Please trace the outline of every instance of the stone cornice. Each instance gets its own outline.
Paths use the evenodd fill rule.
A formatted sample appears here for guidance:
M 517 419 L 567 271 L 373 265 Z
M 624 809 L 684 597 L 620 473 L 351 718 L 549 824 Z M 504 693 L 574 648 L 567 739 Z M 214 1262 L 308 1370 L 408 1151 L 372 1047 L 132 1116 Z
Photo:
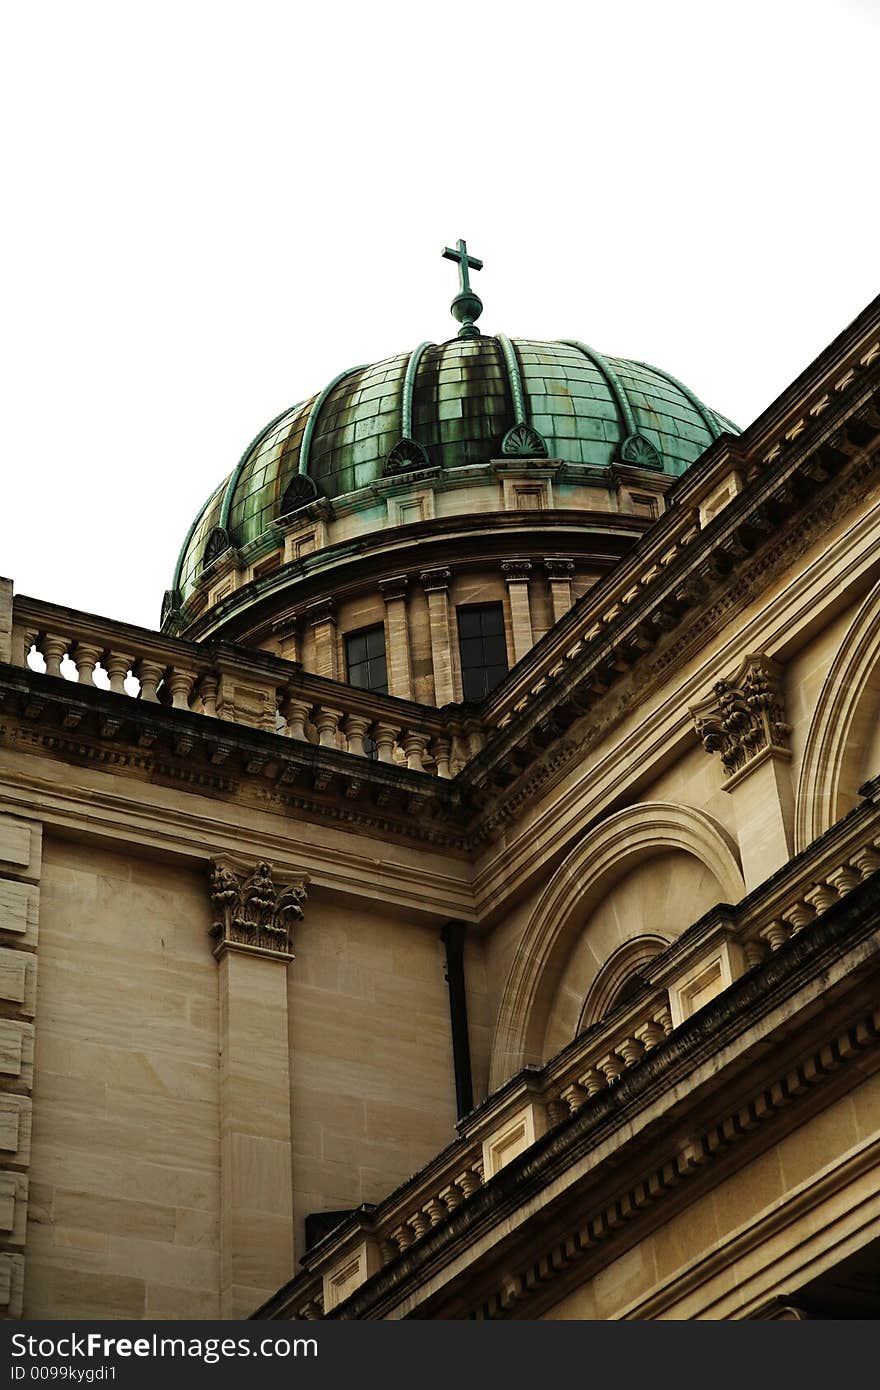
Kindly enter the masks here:
M 456 783 L 303 741 L 178 709 L 170 709 L 28 670 L 0 665 L 1 738 L 22 750 L 34 749 L 72 763 L 94 766 L 229 798 L 246 797 L 246 788 L 257 790 L 262 807 L 282 813 L 300 812 L 381 834 L 389 834 L 457 850 L 467 848 L 463 830 L 461 793 Z

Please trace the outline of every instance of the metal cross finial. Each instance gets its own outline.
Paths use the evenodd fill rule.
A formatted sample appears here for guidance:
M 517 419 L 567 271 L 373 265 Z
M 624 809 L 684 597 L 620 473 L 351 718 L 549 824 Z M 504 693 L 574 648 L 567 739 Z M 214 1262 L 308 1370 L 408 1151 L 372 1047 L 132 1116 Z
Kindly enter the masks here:
M 446 247 L 442 254 L 444 258 L 458 262 L 460 279 L 460 293 L 471 293 L 471 288 L 469 278 L 469 268 L 480 271 L 483 267 L 483 262 L 467 253 L 466 241 L 459 239 L 457 243 L 457 250 Z
M 480 336 L 475 324 L 483 309 L 482 301 L 470 287 L 469 270 L 482 270 L 483 261 L 468 254 L 466 244 L 462 238 L 457 241 L 457 251 L 447 247 L 442 252 L 443 257 L 458 262 L 460 281 L 460 291 L 452 303 L 451 312 L 460 324 L 459 336 L 465 338 L 475 338 Z

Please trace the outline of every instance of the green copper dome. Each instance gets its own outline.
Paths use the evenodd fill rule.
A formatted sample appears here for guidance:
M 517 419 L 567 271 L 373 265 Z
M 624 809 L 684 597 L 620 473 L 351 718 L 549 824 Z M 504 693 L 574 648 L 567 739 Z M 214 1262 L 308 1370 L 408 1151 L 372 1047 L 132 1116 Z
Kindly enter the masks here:
M 289 408 L 269 424 L 247 448 L 238 465 L 211 496 L 194 522 L 181 553 L 165 609 L 185 603 L 206 564 L 230 547 L 243 548 L 268 532 L 277 518 L 322 497 L 333 499 L 360 491 L 389 475 L 428 469 L 451 470 L 504 457 L 546 457 L 579 467 L 604 468 L 618 462 L 679 475 L 724 431 L 739 432 L 730 421 L 704 405 L 680 382 L 657 368 L 624 359 L 607 358 L 578 341 L 542 342 L 475 335 L 439 344 L 423 344 L 414 351 L 342 373 L 315 397 Z

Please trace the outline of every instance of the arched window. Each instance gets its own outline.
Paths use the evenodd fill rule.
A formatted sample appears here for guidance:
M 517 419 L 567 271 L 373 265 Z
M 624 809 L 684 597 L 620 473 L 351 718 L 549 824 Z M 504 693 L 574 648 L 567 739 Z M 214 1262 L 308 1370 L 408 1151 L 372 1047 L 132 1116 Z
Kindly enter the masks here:
M 668 946 L 668 940 L 658 935 L 646 935 L 630 940 L 616 950 L 600 969 L 589 991 L 582 1010 L 577 1030 L 579 1034 L 637 996 L 647 986 L 641 971 Z

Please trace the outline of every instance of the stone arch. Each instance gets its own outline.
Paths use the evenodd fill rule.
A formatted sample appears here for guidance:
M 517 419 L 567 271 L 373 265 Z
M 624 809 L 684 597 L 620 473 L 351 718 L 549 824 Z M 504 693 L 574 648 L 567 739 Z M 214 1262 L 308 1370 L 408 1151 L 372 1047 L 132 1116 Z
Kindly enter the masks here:
M 843 639 L 821 689 L 806 740 L 796 794 L 795 853 L 804 850 L 858 802 L 855 796 L 861 755 L 872 730 L 872 718 L 880 704 L 880 582 L 868 593 Z M 847 782 L 851 787 L 847 805 Z
M 525 1064 L 538 1061 L 550 1003 L 559 973 L 584 920 L 620 878 L 642 861 L 668 850 L 690 853 L 711 872 L 719 884 L 719 901 L 738 902 L 746 893 L 734 840 L 719 822 L 703 811 L 666 802 L 645 802 L 613 814 L 586 834 L 558 867 L 543 892 L 516 951 L 501 1000 L 493 1039 L 489 1084 L 493 1091 Z
M 622 944 L 607 960 L 596 977 L 587 995 L 578 1024 L 578 1033 L 605 1017 L 615 1005 L 622 989 L 639 970 L 670 944 L 668 939 L 658 934 L 640 936 Z

